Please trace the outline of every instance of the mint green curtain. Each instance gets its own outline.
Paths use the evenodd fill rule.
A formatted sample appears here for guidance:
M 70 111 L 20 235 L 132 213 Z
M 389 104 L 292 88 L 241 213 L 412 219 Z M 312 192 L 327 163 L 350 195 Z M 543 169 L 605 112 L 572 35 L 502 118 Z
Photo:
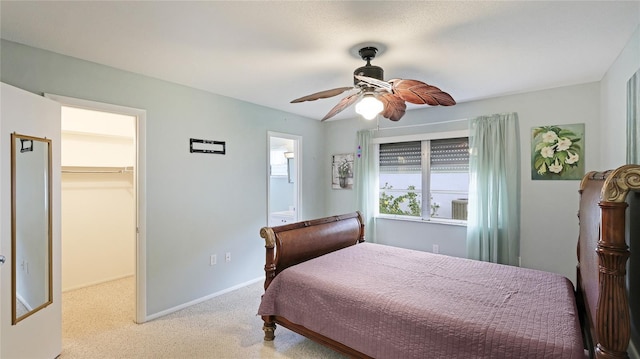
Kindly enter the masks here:
M 627 154 L 626 159 L 627 164 L 640 164 L 640 84 L 640 70 L 635 73 L 627 83 Z
M 476 117 L 470 120 L 470 136 L 469 140 L 470 156 L 469 162 L 470 170 L 470 180 L 467 231 L 467 252 L 469 258 L 491 262 L 519 266 L 520 211 L 520 159 L 519 128 L 517 112 Z
M 371 137 L 371 130 L 362 130 L 357 133 L 357 142 L 358 146 L 354 165 L 355 175 L 355 180 L 354 187 L 356 191 L 356 196 L 357 208 L 362 214 L 365 226 L 365 240 L 372 243 L 375 243 L 375 200 L 374 196 L 377 179 L 374 172 L 375 167 L 373 154 L 370 143 Z

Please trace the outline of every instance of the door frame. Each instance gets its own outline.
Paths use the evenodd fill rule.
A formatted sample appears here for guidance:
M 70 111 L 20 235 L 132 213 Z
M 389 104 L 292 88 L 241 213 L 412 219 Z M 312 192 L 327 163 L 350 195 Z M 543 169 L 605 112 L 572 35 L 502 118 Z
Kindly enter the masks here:
M 267 218 L 266 223 L 269 225 L 271 198 L 270 182 L 271 174 L 270 166 L 271 162 L 271 153 L 270 149 L 271 142 L 271 138 L 274 137 L 289 139 L 294 141 L 294 157 L 296 158 L 295 171 L 296 179 L 294 182 L 295 187 L 294 191 L 295 215 L 294 221 L 299 221 L 302 216 L 302 168 L 303 164 L 302 157 L 302 137 L 303 136 L 279 132 L 269 131 L 267 133 L 267 157 L 266 161 L 267 187 Z
M 135 260 L 135 322 L 139 324 L 147 321 L 146 307 L 147 303 L 146 292 L 146 174 L 146 110 L 64 96 L 46 93 L 45 92 L 44 96 L 58 102 L 64 106 L 114 113 L 136 117 L 135 140 L 136 157 L 134 166 L 134 181 L 136 197 L 136 231 Z

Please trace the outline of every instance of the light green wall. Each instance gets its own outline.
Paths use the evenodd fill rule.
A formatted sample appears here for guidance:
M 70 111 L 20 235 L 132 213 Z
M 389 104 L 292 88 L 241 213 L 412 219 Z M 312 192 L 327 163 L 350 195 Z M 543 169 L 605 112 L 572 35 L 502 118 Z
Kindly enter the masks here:
M 626 138 L 627 82 L 640 68 L 640 27 L 639 25 L 624 49 L 601 81 L 601 119 L 599 132 L 602 139 L 602 147 L 601 156 L 602 170 L 614 168 L 626 163 Z
M 380 119 L 380 127 L 395 126 L 409 126 L 471 118 L 475 116 L 506 112 L 517 112 L 519 116 L 521 152 L 521 256 L 522 266 L 559 273 L 575 281 L 576 249 L 578 230 L 577 211 L 579 198 L 578 193 L 579 181 L 533 181 L 530 174 L 531 132 L 533 127 L 544 125 L 585 123 L 585 157 L 587 169 L 599 168 L 599 83 L 592 83 L 462 103 L 449 107 L 434 107 L 410 111 L 396 124 L 384 119 Z M 378 220 L 376 242 L 431 251 L 433 244 L 438 244 L 441 253 L 458 256 L 466 256 L 466 232 L 459 227 L 428 223 L 407 223 L 390 220 Z M 375 128 L 376 124 L 360 119 L 330 122 L 326 128 L 327 148 L 339 152 L 354 152 L 356 147 L 356 133 L 359 128 Z M 355 191 L 333 191 L 328 197 L 327 210 L 337 212 L 346 212 L 355 207 Z M 450 122 L 436 126 L 408 127 L 402 131 L 425 132 L 439 132 L 457 129 L 465 122 Z
M 146 132 L 147 194 L 147 315 L 158 313 L 260 277 L 264 274 L 264 244 L 258 230 L 267 223 L 267 130 L 303 136 L 303 207 L 301 213 L 303 220 L 325 215 L 322 168 L 316 165 L 324 155 L 321 122 L 156 79 L 2 40 L 0 76 L 1 81 L 37 94 L 49 93 L 147 110 Z M 189 154 L 189 138 L 197 138 L 226 141 L 227 155 Z M 233 253 L 230 264 L 220 260 L 216 266 L 209 266 L 209 255 L 216 253 L 223 259 L 225 252 Z

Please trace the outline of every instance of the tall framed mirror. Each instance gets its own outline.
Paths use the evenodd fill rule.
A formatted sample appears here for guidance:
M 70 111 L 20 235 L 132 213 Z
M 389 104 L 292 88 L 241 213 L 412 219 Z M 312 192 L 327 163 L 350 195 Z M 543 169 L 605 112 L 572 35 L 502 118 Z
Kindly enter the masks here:
M 12 240 L 12 324 L 14 325 L 52 303 L 53 294 L 52 283 L 52 216 L 51 212 L 52 182 L 51 140 L 47 139 L 13 133 L 11 137 L 11 171 L 12 205 L 11 210 Z

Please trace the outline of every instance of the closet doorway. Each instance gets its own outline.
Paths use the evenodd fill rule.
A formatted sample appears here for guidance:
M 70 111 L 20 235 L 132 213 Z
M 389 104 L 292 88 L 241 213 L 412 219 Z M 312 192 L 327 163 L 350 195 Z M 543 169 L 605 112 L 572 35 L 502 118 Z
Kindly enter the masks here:
M 83 288 L 114 281 L 126 281 L 124 288 L 132 288 L 122 295 L 130 298 L 131 320 L 140 323 L 146 321 L 144 215 L 144 167 L 143 155 L 145 111 L 118 106 L 52 95 L 47 96 L 61 103 L 61 133 L 62 265 L 62 292 Z

